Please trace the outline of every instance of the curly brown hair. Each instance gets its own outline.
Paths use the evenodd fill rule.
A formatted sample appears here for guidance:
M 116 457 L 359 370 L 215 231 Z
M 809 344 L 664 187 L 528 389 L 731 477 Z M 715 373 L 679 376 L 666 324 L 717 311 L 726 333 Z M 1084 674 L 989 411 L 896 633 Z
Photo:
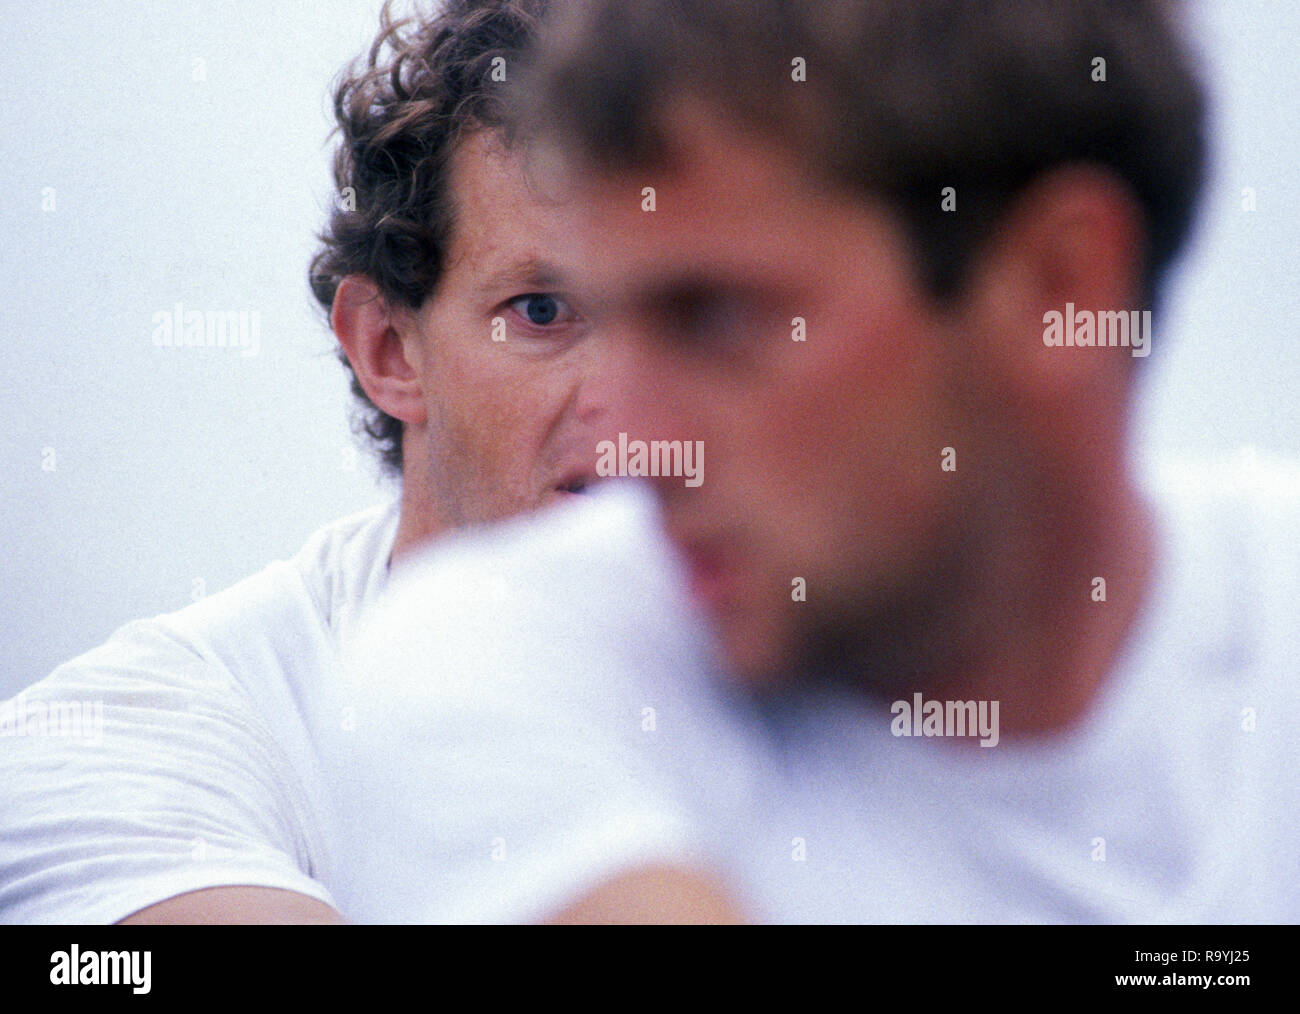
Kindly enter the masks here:
M 454 205 L 447 190 L 451 157 L 466 134 L 485 127 L 509 133 L 498 71 L 519 58 L 533 38 L 549 0 L 444 0 L 436 13 L 423 13 L 417 6 L 409 16 L 394 18 L 391 0 L 386 0 L 380 14 L 380 30 L 368 53 L 345 68 L 334 86 L 335 131 L 340 135 L 333 166 L 337 197 L 308 272 L 313 294 L 328 315 L 342 278 L 353 273 L 369 277 L 392 304 L 418 309 L 437 287 L 454 227 Z M 361 404 L 353 428 L 369 438 L 389 474 L 402 474 L 403 424 L 373 405 L 341 349 L 337 353 L 351 375 L 351 391 Z

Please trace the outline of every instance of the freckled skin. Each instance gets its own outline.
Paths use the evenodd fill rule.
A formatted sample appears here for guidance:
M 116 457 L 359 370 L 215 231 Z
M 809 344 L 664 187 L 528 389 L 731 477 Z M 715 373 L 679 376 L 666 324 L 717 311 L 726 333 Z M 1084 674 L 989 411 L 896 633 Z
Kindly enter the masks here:
M 563 271 L 553 277 L 509 268 L 533 262 L 556 266 L 554 236 L 568 227 L 568 210 L 530 185 L 521 155 L 505 150 L 491 132 L 481 132 L 466 138 L 454 157 L 451 181 L 457 224 L 437 292 L 404 325 L 419 337 L 408 347 L 408 358 L 421 379 L 425 416 L 407 424 L 404 449 L 407 459 L 403 543 L 414 542 L 450 528 L 505 518 L 559 499 L 555 484 L 579 462 L 587 473 L 593 472 L 597 439 L 593 429 L 601 417 L 602 408 L 584 394 L 583 379 L 590 353 L 590 332 L 571 295 L 562 291 Z M 545 327 L 529 322 L 525 308 L 510 302 L 533 292 L 557 293 L 565 310 Z M 493 321 L 505 320 L 505 341 L 493 341 Z

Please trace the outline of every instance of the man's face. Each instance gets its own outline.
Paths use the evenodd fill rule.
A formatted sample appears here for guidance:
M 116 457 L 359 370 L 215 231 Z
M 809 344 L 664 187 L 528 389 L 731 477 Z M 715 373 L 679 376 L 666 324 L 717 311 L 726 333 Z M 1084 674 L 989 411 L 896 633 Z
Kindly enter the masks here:
M 482 130 L 463 141 L 454 156 L 449 181 L 456 216 L 453 237 L 437 289 L 407 324 L 419 335 L 406 354 L 420 377 L 427 417 L 423 425 L 407 426 L 407 480 L 420 471 L 409 464 L 411 455 L 423 455 L 429 477 L 426 508 L 437 528 L 498 520 L 571 495 L 593 480 L 596 440 L 591 429 L 603 413 L 582 384 L 589 357 L 588 328 L 566 290 L 566 271 L 551 251 L 568 223 L 566 209 L 547 199 L 525 178 L 523 156 L 503 149 L 496 134 Z
M 970 447 L 951 355 L 953 330 L 919 291 L 900 235 L 889 218 L 857 197 L 811 189 L 809 168 L 778 146 L 697 125 L 678 130 L 681 156 L 669 171 L 598 178 L 575 188 L 582 227 L 569 248 L 610 350 L 600 370 L 613 412 L 608 428 L 627 431 L 630 439 L 702 440 L 707 463 L 702 486 L 689 489 L 680 477 L 655 479 L 669 534 L 684 552 L 695 594 L 706 608 L 734 670 L 757 684 L 781 679 L 790 669 L 816 665 L 827 646 L 882 649 L 900 626 L 926 615 L 956 557 L 964 519 L 955 474 L 941 468 L 944 447 Z M 655 187 L 655 211 L 642 210 L 644 187 Z

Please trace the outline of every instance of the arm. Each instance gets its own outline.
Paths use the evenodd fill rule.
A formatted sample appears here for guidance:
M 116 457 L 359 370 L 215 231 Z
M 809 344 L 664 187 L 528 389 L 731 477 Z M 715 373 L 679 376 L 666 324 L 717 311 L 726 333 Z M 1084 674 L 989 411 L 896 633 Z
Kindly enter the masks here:
M 742 920 L 728 899 L 706 878 L 674 868 L 656 867 L 634 871 L 606 882 L 547 921 L 554 925 L 626 924 L 739 924 Z M 345 920 L 331 907 L 297 892 L 257 887 L 220 887 L 185 893 L 148 907 L 120 921 L 119 925 L 344 924 Z
M 703 873 L 712 866 L 714 848 L 707 816 L 697 812 L 675 741 L 688 735 L 694 695 L 674 685 L 702 677 L 690 629 L 683 626 L 667 563 L 651 537 L 637 504 L 610 497 L 583 512 L 563 512 L 445 544 L 401 574 L 348 651 L 328 708 L 352 707 L 355 722 L 323 729 L 318 748 L 335 818 L 332 897 L 352 920 L 407 923 L 622 922 L 736 922 L 737 910 Z M 650 735 L 641 718 L 649 701 L 669 720 L 662 734 Z
M 608 880 L 546 922 L 557 925 L 622 924 L 736 924 L 743 922 L 737 910 L 713 882 L 703 876 L 673 867 L 647 867 Z
M 107 644 L 67 664 L 23 692 L 19 706 L 34 714 L 52 713 L 63 702 L 81 702 L 81 724 L 66 735 L 36 735 L 8 738 L 0 752 L 0 922 L 111 924 L 130 917 L 136 921 L 304 920 L 326 916 L 332 897 L 303 869 L 311 860 L 298 822 L 307 809 L 295 769 L 230 674 L 201 657 L 161 623 L 139 622 L 122 629 Z M 285 910 L 251 903 L 255 884 L 271 898 L 295 902 Z M 193 905 L 215 896 L 223 903 L 210 911 Z M 219 892 L 241 884 L 234 896 Z
M 120 921 L 118 925 L 273 924 L 342 924 L 346 921 L 332 908 L 317 900 L 293 891 L 253 886 L 234 886 L 210 888 L 184 893 L 145 908 Z

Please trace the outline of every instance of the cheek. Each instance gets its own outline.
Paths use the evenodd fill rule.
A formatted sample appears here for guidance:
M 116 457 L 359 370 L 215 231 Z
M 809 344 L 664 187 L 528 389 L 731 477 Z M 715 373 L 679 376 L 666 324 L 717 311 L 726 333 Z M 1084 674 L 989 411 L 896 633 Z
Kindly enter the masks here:
M 532 495 L 537 481 L 550 479 L 555 463 L 555 446 L 570 398 L 571 383 L 553 361 L 544 361 L 498 347 L 488 361 L 462 365 L 457 379 L 458 389 L 446 392 L 453 407 L 448 414 L 470 467 L 478 469 L 477 483 L 499 489 L 504 496 Z
M 903 307 L 879 309 L 866 327 L 847 313 L 824 330 L 821 349 L 797 347 L 786 357 L 793 363 L 769 408 L 769 473 L 781 477 L 769 507 L 770 537 L 786 544 L 789 566 L 820 561 L 830 566 L 853 564 L 889 567 L 890 558 L 911 556 L 937 514 L 943 495 L 942 448 L 960 441 L 960 434 L 948 432 L 938 349 L 922 318 Z
M 525 409 L 513 394 L 517 385 L 502 367 L 499 357 L 484 355 L 480 350 L 449 348 L 431 360 L 425 385 L 431 443 L 444 473 L 458 475 L 461 481 L 478 486 L 491 484 L 509 469 L 508 462 L 522 429 Z

